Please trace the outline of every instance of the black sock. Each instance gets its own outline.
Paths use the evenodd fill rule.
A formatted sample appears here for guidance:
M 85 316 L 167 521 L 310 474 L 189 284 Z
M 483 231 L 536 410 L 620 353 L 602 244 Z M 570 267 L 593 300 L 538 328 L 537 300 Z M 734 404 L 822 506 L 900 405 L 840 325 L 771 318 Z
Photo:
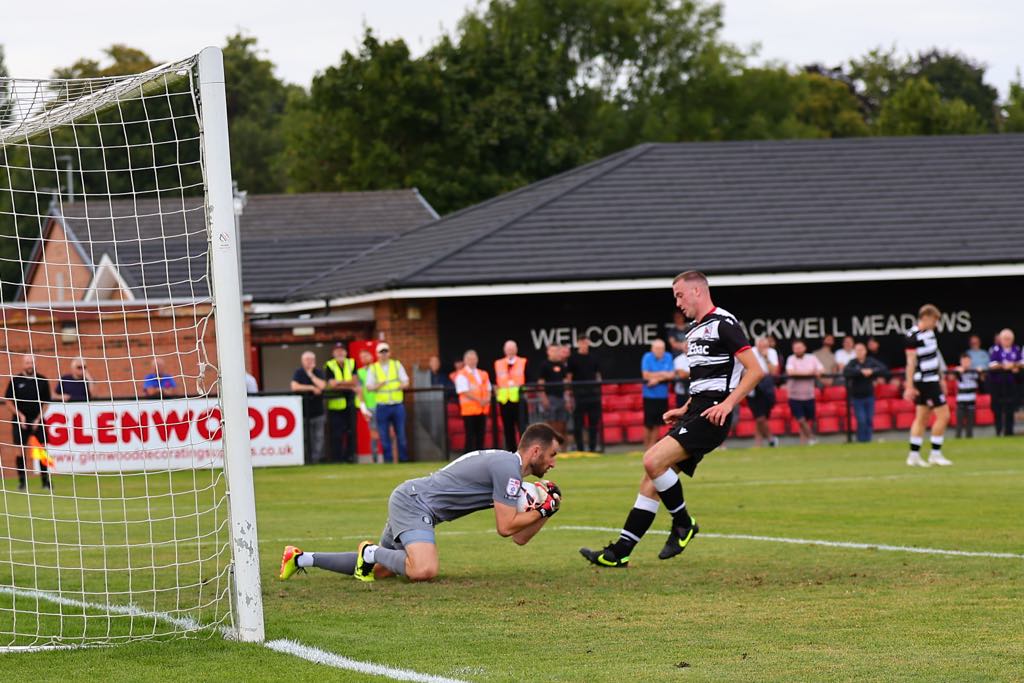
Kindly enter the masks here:
M 630 510 L 618 540 L 612 544 L 612 549 L 617 558 L 622 559 L 629 556 L 632 550 L 653 524 L 659 504 L 657 500 L 651 499 L 641 494 L 637 499 L 635 506 Z
M 655 487 L 657 488 L 662 502 L 672 515 L 673 519 L 673 526 L 689 528 L 692 523 L 685 503 L 682 486 L 677 474 L 673 470 L 669 470 L 654 480 Z

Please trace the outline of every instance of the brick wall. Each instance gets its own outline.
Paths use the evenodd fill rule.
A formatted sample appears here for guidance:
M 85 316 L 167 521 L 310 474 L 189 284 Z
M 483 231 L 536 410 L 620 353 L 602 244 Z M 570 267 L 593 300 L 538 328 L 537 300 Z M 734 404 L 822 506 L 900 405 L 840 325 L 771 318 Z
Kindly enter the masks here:
M 401 300 L 390 300 L 380 301 L 375 304 L 375 313 L 377 337 L 388 341 L 392 348 L 392 354 L 411 372 L 414 366 L 426 367 L 429 357 L 439 353 L 437 318 L 437 305 L 435 299 L 418 299 L 409 301 Z

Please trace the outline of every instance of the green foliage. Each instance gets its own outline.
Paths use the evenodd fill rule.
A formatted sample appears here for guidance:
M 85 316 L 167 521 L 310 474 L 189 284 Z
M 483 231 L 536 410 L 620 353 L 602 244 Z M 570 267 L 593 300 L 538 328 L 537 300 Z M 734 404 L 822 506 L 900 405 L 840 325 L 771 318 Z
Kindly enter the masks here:
M 1018 70 L 1016 80 L 1010 84 L 1008 100 L 1004 108 L 1002 124 L 1002 130 L 1005 132 L 1012 132 L 1019 133 L 1024 132 L 1024 85 L 1021 81 L 1020 73 Z
M 143 73 L 159 64 L 141 50 L 121 44 L 115 44 L 101 51 L 109 58 L 109 63 L 102 67 L 98 61 L 87 58 L 80 59 L 70 66 L 54 69 L 53 78 L 64 79 L 73 79 L 126 76 Z
M 926 78 L 935 88 L 942 99 L 950 102 L 961 101 L 975 111 L 989 131 L 995 131 L 997 127 L 997 110 L 998 90 L 984 82 L 984 66 L 964 56 L 934 49 L 920 54 L 912 64 L 911 73 L 917 77 Z
M 975 109 L 960 99 L 944 100 L 934 86 L 926 78 L 911 78 L 884 103 L 878 121 L 878 132 L 883 135 L 921 135 L 970 134 L 984 132 L 985 126 Z

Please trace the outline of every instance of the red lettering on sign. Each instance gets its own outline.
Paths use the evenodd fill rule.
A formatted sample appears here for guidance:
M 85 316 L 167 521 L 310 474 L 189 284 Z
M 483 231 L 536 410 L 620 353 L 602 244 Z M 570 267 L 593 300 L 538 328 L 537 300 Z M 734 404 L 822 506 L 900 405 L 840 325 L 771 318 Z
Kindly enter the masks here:
M 166 417 L 158 411 L 152 411 L 153 424 L 157 431 L 158 436 L 162 441 L 167 442 L 172 436 L 183 442 L 187 441 L 190 424 L 192 417 L 192 411 L 187 411 L 180 416 L 177 411 L 172 410 L 167 413 Z
M 80 445 L 86 445 L 94 443 L 91 435 L 87 433 L 83 427 L 84 420 L 83 415 L 78 414 L 73 417 L 72 423 L 73 427 L 72 431 L 74 443 Z
M 293 432 L 296 426 L 296 419 L 294 413 L 289 409 L 282 407 L 273 407 L 268 412 L 268 435 L 272 438 L 280 438 L 288 436 Z
M 259 411 L 252 407 L 248 407 L 248 415 L 250 419 L 250 439 L 256 439 L 262 431 L 264 426 L 264 420 L 262 415 Z
M 199 434 L 204 440 L 219 440 L 222 434 L 221 423 L 221 413 L 219 408 L 212 408 L 204 411 L 199 414 L 196 419 L 196 427 Z M 208 424 L 210 420 L 216 420 L 216 429 L 210 430 Z
M 69 436 L 69 431 L 65 425 L 67 424 L 67 419 L 66 415 L 59 413 L 55 413 L 47 417 L 45 421 L 47 428 L 47 445 L 59 447 L 64 445 L 68 442 Z
M 140 413 L 137 419 L 131 411 L 124 411 L 121 416 L 121 421 L 122 443 L 128 443 L 133 436 L 143 443 L 148 442 L 149 430 L 149 423 L 148 414 L 144 412 Z
M 117 444 L 117 436 L 114 430 L 115 413 L 107 411 L 99 414 L 97 418 L 97 442 L 103 444 Z

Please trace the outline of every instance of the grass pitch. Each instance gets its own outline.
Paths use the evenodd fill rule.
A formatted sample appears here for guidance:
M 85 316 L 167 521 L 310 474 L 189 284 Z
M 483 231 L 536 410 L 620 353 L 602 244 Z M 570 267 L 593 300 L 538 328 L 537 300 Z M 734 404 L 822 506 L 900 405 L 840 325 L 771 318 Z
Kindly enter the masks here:
M 946 443 L 954 468 L 907 469 L 903 443 L 725 451 L 710 455 L 684 487 L 688 504 L 703 531 L 682 556 L 662 563 L 656 556 L 665 536 L 652 534 L 638 547 L 628 570 L 598 570 L 577 555 L 580 545 L 602 546 L 618 534 L 572 527 L 619 527 L 634 498 L 641 467 L 638 454 L 562 460 L 550 475 L 564 490 L 563 509 L 529 545 L 521 548 L 493 533 L 493 513 L 484 511 L 438 528 L 442 577 L 426 585 L 390 580 L 367 584 L 316 569 L 285 582 L 275 580 L 282 546 L 292 542 L 307 550 L 348 550 L 381 532 L 389 491 L 402 480 L 428 472 L 437 465 L 379 466 L 329 466 L 256 471 L 267 639 L 288 638 L 350 658 L 474 681 L 1023 680 L 1024 668 L 1024 558 L 954 556 L 786 543 L 730 537 L 742 535 L 879 544 L 1021 555 L 1024 548 L 1024 441 L 987 439 Z M 212 639 L 0 656 L 0 674 L 30 673 L 32 680 L 62 680 L 68 677 L 113 680 L 300 680 L 379 681 L 384 679 L 321 666 L 254 646 Z M 653 529 L 666 530 L 669 517 L 662 511 Z

